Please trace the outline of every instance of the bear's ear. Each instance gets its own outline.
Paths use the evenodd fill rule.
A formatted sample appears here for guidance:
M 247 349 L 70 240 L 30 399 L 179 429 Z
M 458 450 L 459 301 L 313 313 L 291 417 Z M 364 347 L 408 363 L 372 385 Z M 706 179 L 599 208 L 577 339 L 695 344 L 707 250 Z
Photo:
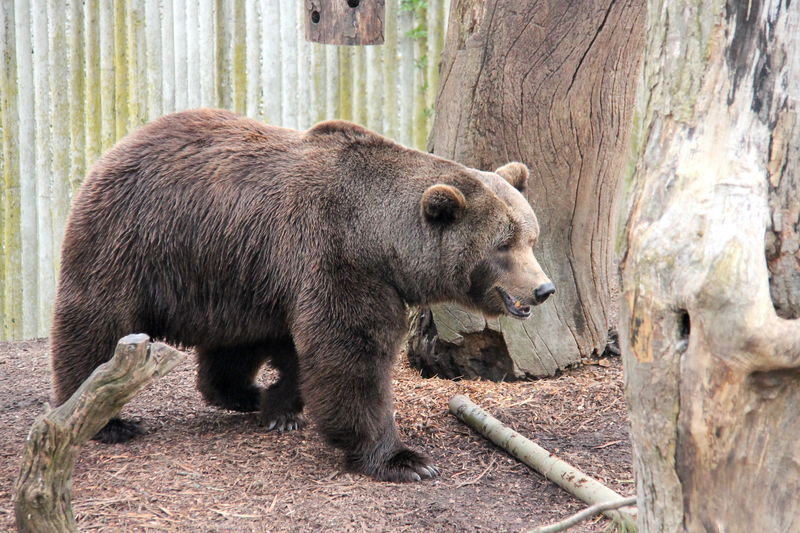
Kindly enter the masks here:
M 505 179 L 515 188 L 519 191 L 522 192 L 526 191 L 529 174 L 528 168 L 523 163 L 515 162 L 510 162 L 496 170 L 495 173 L 496 173 Z
M 466 200 L 462 192 L 455 187 L 444 184 L 437 184 L 429 187 L 422 196 L 421 205 L 423 215 L 428 221 L 436 223 L 449 223 L 455 220 L 466 205 Z

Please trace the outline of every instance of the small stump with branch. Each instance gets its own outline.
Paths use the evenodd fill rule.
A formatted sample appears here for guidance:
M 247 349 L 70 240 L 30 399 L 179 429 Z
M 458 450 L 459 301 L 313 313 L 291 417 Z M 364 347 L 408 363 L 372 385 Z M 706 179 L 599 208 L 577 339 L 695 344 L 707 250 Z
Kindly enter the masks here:
M 307 41 L 332 45 L 378 45 L 384 43 L 384 36 L 383 23 L 385 12 L 385 0 L 306 0 L 305 35 Z
M 18 532 L 66 532 L 77 531 L 71 503 L 72 472 L 81 445 L 91 438 L 113 417 L 117 415 L 124 405 L 149 383 L 172 370 L 186 356 L 181 352 L 163 343 L 152 343 L 146 334 L 132 334 L 120 340 L 111 360 L 97 368 L 66 403 L 47 412 L 35 421 L 26 440 L 20 471 L 15 487 L 15 513 Z

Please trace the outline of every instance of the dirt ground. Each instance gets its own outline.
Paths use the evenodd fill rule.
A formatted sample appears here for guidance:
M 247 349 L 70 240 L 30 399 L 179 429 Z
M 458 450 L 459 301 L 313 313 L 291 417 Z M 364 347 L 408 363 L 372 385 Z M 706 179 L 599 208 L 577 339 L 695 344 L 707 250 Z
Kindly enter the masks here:
M 339 453 L 325 445 L 313 426 L 289 434 L 268 433 L 258 426 L 255 415 L 230 413 L 205 406 L 194 386 L 194 362 L 188 360 L 135 398 L 124 410 L 125 415 L 142 420 L 149 433 L 127 444 L 103 445 L 92 441 L 82 449 L 73 480 L 73 506 L 82 531 L 192 531 L 215 532 L 278 531 L 517 531 L 559 520 L 583 508 L 583 504 L 485 440 L 447 412 L 447 400 L 458 392 L 467 396 L 518 431 L 627 497 L 634 492 L 627 418 L 623 399 L 621 362 L 618 357 L 570 370 L 553 379 L 529 382 L 501 383 L 423 379 L 400 358 L 395 375 L 397 421 L 406 443 L 431 455 L 442 472 L 441 478 L 414 484 L 383 483 L 343 471 Z M 46 341 L 0 343 L 0 530 L 14 530 L 12 490 L 24 438 L 47 399 L 49 378 Z M 610 521 L 597 518 L 570 531 L 605 531 Z

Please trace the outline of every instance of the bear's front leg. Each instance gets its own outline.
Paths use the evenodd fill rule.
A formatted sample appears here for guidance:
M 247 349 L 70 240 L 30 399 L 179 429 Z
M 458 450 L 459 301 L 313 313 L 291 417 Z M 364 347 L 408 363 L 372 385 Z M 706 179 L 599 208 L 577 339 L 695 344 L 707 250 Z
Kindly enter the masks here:
M 294 332 L 302 373 L 302 394 L 309 412 L 328 442 L 344 451 L 348 468 L 380 480 L 403 482 L 417 481 L 438 476 L 440 472 L 427 457 L 406 447 L 400 440 L 394 420 L 393 401 L 391 391 L 391 375 L 395 352 L 401 338 L 403 329 L 398 327 L 376 328 L 374 323 L 367 327 L 350 324 L 328 322 L 300 328 Z

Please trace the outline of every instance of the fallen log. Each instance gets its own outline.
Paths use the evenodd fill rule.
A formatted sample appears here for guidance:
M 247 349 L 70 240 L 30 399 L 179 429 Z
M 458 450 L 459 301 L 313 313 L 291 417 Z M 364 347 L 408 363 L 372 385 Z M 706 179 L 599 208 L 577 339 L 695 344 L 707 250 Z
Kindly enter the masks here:
M 454 415 L 497 445 L 571 494 L 590 505 L 594 505 L 622 501 L 624 497 L 551 453 L 503 424 L 462 395 L 456 395 L 449 401 L 449 410 Z M 604 515 L 624 525 L 627 531 L 636 531 L 635 507 L 625 509 L 607 509 L 602 511 Z
M 181 352 L 163 343 L 152 343 L 146 334 L 132 334 L 119 341 L 112 359 L 97 368 L 67 402 L 36 419 L 26 440 L 19 474 L 15 486 L 15 513 L 17 529 L 21 532 L 76 532 L 77 528 L 71 505 L 72 472 L 81 445 L 91 438 L 141 390 L 152 381 L 172 370 L 185 355 Z

